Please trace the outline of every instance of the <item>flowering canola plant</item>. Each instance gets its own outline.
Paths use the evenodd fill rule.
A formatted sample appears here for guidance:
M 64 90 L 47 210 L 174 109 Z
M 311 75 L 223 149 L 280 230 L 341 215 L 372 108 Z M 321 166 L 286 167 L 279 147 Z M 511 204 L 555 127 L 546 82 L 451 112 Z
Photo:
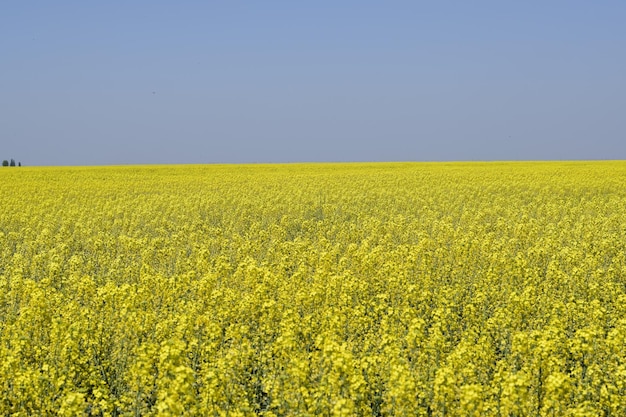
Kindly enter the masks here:
M 354 416 L 626 416 L 626 162 L 404 163 L 21 168 L 0 173 L 0 415 L 196 416 Z

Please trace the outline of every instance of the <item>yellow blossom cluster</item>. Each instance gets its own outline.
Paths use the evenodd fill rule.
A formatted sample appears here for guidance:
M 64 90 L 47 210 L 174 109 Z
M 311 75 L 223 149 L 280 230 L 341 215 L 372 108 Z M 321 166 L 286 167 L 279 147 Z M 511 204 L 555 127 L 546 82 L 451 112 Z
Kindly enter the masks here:
M 123 416 L 372 416 L 626 416 L 626 162 L 399 163 L 25 168 L 0 173 L 0 415 Z

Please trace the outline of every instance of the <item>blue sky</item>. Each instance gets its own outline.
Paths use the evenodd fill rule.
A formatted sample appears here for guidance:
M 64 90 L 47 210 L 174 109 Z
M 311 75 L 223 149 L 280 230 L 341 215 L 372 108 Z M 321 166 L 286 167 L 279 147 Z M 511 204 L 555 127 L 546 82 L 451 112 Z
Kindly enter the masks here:
M 58 1 L 4 0 L 0 6 L 0 159 L 14 158 L 26 165 L 69 165 L 166 163 L 217 163 L 338 161 L 626 159 L 626 1 L 474 1 L 320 1 L 212 2 L 190 1 Z

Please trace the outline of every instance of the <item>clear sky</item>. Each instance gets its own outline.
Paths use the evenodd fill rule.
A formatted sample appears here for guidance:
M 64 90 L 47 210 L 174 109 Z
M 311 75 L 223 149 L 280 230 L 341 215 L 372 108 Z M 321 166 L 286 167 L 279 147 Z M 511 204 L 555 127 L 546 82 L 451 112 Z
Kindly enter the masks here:
M 173 1 L 145 0 L 71 1 L 3 0 L 0 4 L 0 159 L 14 158 L 26 165 L 74 165 L 163 163 L 218 163 L 335 161 L 626 159 L 626 1 L 364 1 Z

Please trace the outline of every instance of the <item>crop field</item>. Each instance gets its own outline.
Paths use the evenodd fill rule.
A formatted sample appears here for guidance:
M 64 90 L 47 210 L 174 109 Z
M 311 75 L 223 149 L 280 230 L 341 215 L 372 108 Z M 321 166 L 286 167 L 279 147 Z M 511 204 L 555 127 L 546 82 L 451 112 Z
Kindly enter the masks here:
M 0 415 L 205 416 L 626 416 L 626 161 L 605 162 L 409 163 L 0 168 Z

